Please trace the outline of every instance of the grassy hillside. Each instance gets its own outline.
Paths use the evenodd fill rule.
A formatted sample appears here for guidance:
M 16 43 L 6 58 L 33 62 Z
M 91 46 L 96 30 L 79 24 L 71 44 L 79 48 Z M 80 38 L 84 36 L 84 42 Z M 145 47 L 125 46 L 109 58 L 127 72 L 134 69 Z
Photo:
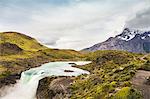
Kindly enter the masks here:
M 74 99 L 141 99 L 142 97 L 140 92 L 133 88 L 131 81 L 132 77 L 135 75 L 136 71 L 145 65 L 147 66 L 150 67 L 150 65 L 148 66 L 148 61 L 144 60 L 141 60 L 141 57 L 143 57 L 143 55 L 139 54 L 130 53 L 122 51 L 95 51 L 97 52 L 90 53 L 86 56 L 88 57 L 87 60 L 90 60 L 94 61 L 90 64 L 79 68 L 81 68 L 90 71 L 91 74 L 89 75 L 82 75 L 76 78 L 72 85 L 71 86 L 72 94 L 71 98 Z
M 46 62 L 52 61 L 71 60 L 80 60 L 85 57 L 79 52 L 72 50 L 67 50 L 51 49 L 46 47 L 42 45 L 37 41 L 35 39 L 20 33 L 14 32 L 2 32 L 4 33 L 0 33 L 0 77 L 5 77 L 5 76 L 17 73 L 21 73 L 20 72 L 30 68 L 38 66 Z
M 5 33 L 0 33 L 0 44 L 3 43 L 10 42 L 8 43 L 15 44 L 19 47 L 24 50 L 31 51 L 36 51 L 41 49 L 45 49 L 46 47 L 37 42 L 35 39 L 20 33 L 14 32 L 3 32 Z
M 142 98 L 141 93 L 132 86 L 132 84 L 131 80 L 137 71 L 137 70 L 141 69 L 143 70 L 150 71 L 150 56 L 149 54 L 143 55 L 144 54 L 139 54 L 131 53 L 123 51 L 99 51 L 88 53 L 83 53 L 72 50 L 67 50 L 51 49 L 46 47 L 42 45 L 33 38 L 30 37 L 20 33 L 12 32 L 3 32 L 5 33 L 0 33 L 0 87 L 4 85 L 15 83 L 15 79 L 16 80 L 18 76 L 15 76 L 16 78 L 13 78 L 15 77 L 10 75 L 19 74 L 23 71 L 29 69 L 33 67 L 39 66 L 44 63 L 52 61 L 57 61 L 80 60 L 87 60 L 92 61 L 92 63 L 84 66 L 78 68 L 81 68 L 90 71 L 91 75 L 82 75 L 78 77 L 72 77 L 73 81 L 71 86 L 69 88 L 69 92 L 70 90 L 71 94 L 69 98 L 74 99 L 140 99 Z M 43 85 L 45 89 L 44 90 L 49 90 L 49 85 L 51 82 L 51 80 L 47 82 L 45 82 L 41 85 Z

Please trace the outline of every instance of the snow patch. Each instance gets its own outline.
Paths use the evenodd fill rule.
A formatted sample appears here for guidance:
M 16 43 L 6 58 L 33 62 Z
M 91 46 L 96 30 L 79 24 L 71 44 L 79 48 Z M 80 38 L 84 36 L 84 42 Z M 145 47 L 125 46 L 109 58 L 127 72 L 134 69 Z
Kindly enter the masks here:
M 143 36 L 142 38 L 141 36 L 141 39 L 145 39 L 146 37 L 147 36 Z

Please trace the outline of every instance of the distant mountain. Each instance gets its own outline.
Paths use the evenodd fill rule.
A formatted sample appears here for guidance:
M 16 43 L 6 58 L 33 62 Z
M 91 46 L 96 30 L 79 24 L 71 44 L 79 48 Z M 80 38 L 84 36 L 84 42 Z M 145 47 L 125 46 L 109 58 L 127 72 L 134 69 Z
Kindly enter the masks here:
M 96 44 L 91 47 L 83 49 L 83 51 L 89 51 L 104 50 L 122 50 L 131 52 L 142 53 L 149 53 L 150 51 L 150 31 L 143 31 L 137 30 L 126 28 L 125 28 L 120 35 L 114 36 L 116 37 L 111 37 L 107 40 L 101 43 Z

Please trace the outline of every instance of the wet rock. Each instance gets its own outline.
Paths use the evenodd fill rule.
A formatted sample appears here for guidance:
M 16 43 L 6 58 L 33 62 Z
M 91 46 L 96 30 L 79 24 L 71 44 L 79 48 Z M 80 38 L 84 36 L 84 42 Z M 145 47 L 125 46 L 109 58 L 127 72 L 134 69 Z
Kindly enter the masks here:
M 73 72 L 75 71 L 69 70 L 64 70 L 64 72 Z
M 41 80 L 37 91 L 37 99 L 62 99 L 66 98 L 64 99 L 69 99 L 70 94 L 70 90 L 69 87 L 73 80 L 72 77 L 59 77 L 55 78 L 45 78 Z
M 1 88 L 7 85 L 14 84 L 16 83 L 16 80 L 19 80 L 21 75 L 19 74 L 12 74 L 14 75 L 10 75 L 4 78 L 1 78 L 0 81 L 0 88 Z

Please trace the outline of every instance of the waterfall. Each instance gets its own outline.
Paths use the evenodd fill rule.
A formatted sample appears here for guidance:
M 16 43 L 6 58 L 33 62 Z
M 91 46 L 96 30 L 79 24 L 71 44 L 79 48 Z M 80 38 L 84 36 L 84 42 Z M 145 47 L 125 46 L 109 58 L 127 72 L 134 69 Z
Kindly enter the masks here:
M 42 66 L 34 68 L 32 68 L 26 71 L 22 72 L 20 80 L 13 86 L 10 86 L 3 89 L 3 91 L 1 88 L 2 94 L 0 98 L 1 99 L 36 99 L 36 92 L 38 87 L 39 81 L 40 80 L 46 77 L 55 76 L 77 76 L 83 74 L 89 74 L 89 72 L 78 68 L 72 67 L 71 64 L 84 65 L 90 63 L 89 61 L 84 61 L 74 62 L 70 61 L 72 62 L 52 62 L 44 64 Z M 65 70 L 74 71 L 72 72 L 65 72 Z

